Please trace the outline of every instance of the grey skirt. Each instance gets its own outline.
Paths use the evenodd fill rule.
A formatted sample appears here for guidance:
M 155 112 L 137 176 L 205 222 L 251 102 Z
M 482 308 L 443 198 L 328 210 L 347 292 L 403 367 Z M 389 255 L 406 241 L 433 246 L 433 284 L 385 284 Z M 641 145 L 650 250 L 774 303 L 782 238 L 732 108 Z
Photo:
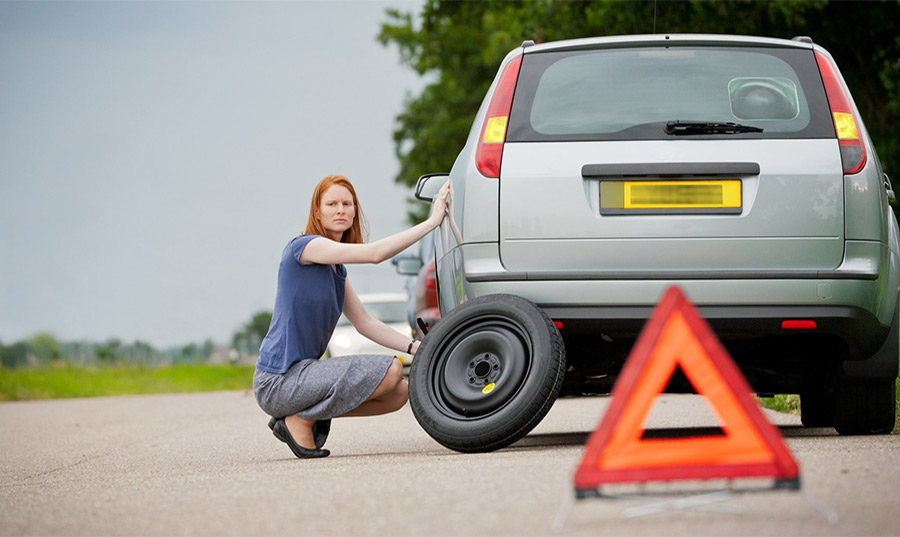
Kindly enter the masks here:
M 294 414 L 304 419 L 317 421 L 314 432 L 317 446 L 323 444 L 330 428 L 330 420 L 353 410 L 368 399 L 383 379 L 394 357 L 386 355 L 349 355 L 320 360 L 306 359 L 295 364 L 284 374 L 269 373 L 256 368 L 253 383 L 255 397 L 262 410 L 271 416 L 279 418 Z

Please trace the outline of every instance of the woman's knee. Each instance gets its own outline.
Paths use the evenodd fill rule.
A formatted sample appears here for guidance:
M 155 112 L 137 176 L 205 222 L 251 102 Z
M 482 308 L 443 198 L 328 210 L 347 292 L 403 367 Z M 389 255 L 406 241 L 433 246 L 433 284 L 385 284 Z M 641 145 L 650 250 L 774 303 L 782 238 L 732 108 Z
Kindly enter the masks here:
M 390 406 L 392 407 L 392 411 L 401 409 L 408 401 L 409 396 L 408 393 L 408 384 L 406 380 L 402 379 L 391 393 L 387 397 L 390 401 Z
M 390 365 L 382 380 L 376 388 L 370 399 L 382 398 L 382 397 L 395 391 L 403 379 L 402 372 L 402 365 L 396 357 Z
M 392 388 L 397 386 L 403 379 L 403 366 L 399 359 L 394 358 L 391 363 L 385 376 L 384 381 Z

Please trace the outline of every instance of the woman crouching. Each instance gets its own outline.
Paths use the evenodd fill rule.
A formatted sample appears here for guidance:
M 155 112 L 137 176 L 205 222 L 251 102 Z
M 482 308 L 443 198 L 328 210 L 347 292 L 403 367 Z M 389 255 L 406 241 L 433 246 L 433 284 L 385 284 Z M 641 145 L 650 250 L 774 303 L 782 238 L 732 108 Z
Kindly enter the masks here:
M 297 458 L 321 458 L 331 453 L 323 447 L 334 417 L 379 415 L 399 410 L 408 400 L 408 386 L 402 375 L 402 365 L 396 357 L 383 355 L 353 355 L 320 360 L 342 312 L 359 333 L 381 345 L 402 352 L 414 354 L 420 345 L 369 315 L 349 281 L 345 264 L 380 263 L 403 251 L 440 225 L 447 211 L 450 197 L 450 182 L 445 183 L 436 197 L 432 213 L 427 220 L 409 229 L 371 243 L 364 243 L 365 222 L 354 188 L 347 178 L 341 175 L 329 175 L 318 183 L 313 193 L 307 225 L 303 234 L 292 239 L 283 251 L 278 273 L 275 303 L 271 325 L 261 345 L 253 384 L 257 403 L 271 418 L 269 425 L 277 439 L 286 443 Z

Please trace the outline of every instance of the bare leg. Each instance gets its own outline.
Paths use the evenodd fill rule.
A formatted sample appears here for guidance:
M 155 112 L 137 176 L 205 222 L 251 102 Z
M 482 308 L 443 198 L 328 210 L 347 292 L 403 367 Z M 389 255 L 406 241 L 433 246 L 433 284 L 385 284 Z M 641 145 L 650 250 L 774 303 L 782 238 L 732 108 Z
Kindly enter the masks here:
M 312 428 L 316 420 L 305 420 L 293 414 L 285 417 L 285 425 L 296 443 L 302 447 L 309 449 L 316 449 Z
M 342 416 L 344 417 L 359 416 L 371 416 L 384 414 L 396 411 L 403 407 L 408 399 L 408 384 L 402 375 L 403 366 L 401 362 L 395 358 L 389 367 L 387 372 L 381 382 L 370 397 L 356 408 Z

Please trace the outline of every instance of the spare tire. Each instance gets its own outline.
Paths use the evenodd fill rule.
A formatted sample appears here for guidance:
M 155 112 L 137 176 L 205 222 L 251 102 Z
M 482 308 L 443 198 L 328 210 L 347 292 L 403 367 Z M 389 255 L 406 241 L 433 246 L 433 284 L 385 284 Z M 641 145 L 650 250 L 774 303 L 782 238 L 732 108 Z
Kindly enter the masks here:
M 462 452 L 486 452 L 502 448 L 521 438 L 534 428 L 546 414 L 557 397 L 565 375 L 565 349 L 561 335 L 547 315 L 532 302 L 514 295 L 496 294 L 483 296 L 466 302 L 448 314 L 427 334 L 417 352 L 410 371 L 410 403 L 416 419 L 427 433 L 443 446 Z

